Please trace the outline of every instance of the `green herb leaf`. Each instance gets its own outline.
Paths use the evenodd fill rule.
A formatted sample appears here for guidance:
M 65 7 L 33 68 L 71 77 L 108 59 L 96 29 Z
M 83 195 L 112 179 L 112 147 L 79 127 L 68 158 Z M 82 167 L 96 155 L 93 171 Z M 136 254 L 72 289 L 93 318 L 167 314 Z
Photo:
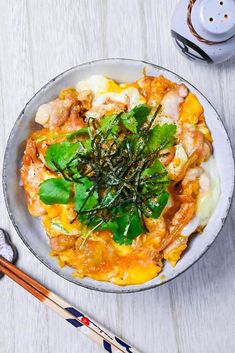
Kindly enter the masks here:
M 175 143 L 175 138 L 174 136 L 176 132 L 176 125 L 174 124 L 164 124 L 162 125 L 157 125 L 150 131 L 150 135 L 148 141 L 147 146 L 151 152 L 167 148 L 171 146 Z
M 91 139 L 87 139 L 83 141 L 82 140 L 82 145 L 85 151 L 84 154 L 88 154 L 88 153 L 92 152 L 92 143 Z
M 46 180 L 39 185 L 39 193 L 40 200 L 44 203 L 49 205 L 58 203 L 59 204 L 66 204 L 69 202 L 70 198 L 72 183 L 62 178 L 52 178 Z
M 64 170 L 68 164 L 81 148 L 82 147 L 81 142 L 71 143 L 66 141 L 64 142 L 59 144 L 59 143 L 49 146 L 46 152 L 45 156 L 45 160 L 47 164 L 48 167 L 53 170 L 57 172 L 58 168 Z
M 138 127 L 140 127 L 146 122 L 147 118 L 151 111 L 151 109 L 148 105 L 144 104 L 141 104 L 137 106 L 132 110 L 134 114 L 134 116 L 138 123 Z
M 130 112 L 124 113 L 121 115 L 121 119 L 123 124 L 126 129 L 134 133 L 137 133 L 137 128 L 138 124 L 137 121 L 134 116 L 134 112 L 132 109 Z
M 127 130 L 129 130 L 134 133 L 137 133 L 137 128 L 139 128 L 146 122 L 147 118 L 151 111 L 151 109 L 148 105 L 144 104 L 140 104 L 132 109 L 131 111 L 122 114 L 121 117 L 123 124 Z
M 149 197 L 149 195 L 153 195 L 153 200 L 155 200 L 155 197 L 164 193 L 169 184 L 170 181 L 167 172 L 164 167 L 158 159 L 156 159 L 152 165 L 148 168 L 147 167 L 141 175 L 143 178 L 144 176 L 143 183 L 143 187 L 142 192 L 143 196 L 147 194 Z M 145 211 L 145 214 L 148 215 L 148 212 Z M 152 208 L 149 205 L 148 206 L 148 208 Z
M 114 134 L 118 131 L 120 130 L 118 123 L 117 115 L 108 115 L 104 117 L 100 120 L 100 126 L 99 130 L 104 133 L 110 130 L 110 133 Z
M 119 228 L 118 224 L 115 219 L 115 221 L 113 221 L 109 220 L 109 221 L 102 224 L 100 228 L 103 230 L 110 230 L 113 234 L 118 232 L 118 228 Z
M 94 183 L 91 181 L 86 177 L 85 177 L 80 180 L 80 182 L 75 184 L 75 189 L 74 202 L 76 211 L 79 212 L 92 209 L 93 208 L 98 204 L 98 195 L 97 191 L 94 190 Z
M 143 233 L 143 227 L 137 211 L 136 210 L 133 214 L 131 213 L 126 213 L 123 209 L 122 215 L 120 216 L 115 218 L 115 220 L 104 223 L 101 228 L 103 229 L 107 229 L 111 231 L 112 231 L 114 241 L 122 245 L 123 244 L 127 245 L 131 244 L 134 238 L 135 238 L 142 233 Z
M 152 211 L 152 215 L 150 215 L 154 218 L 159 218 L 168 201 L 169 197 L 169 193 L 165 192 L 158 196 L 157 201 L 156 201 L 152 199 L 149 202 L 149 207 Z
M 114 200 L 115 196 L 115 194 L 111 192 L 109 192 L 103 197 L 102 201 L 102 205 L 105 206 L 107 206 Z
M 159 176 L 159 180 L 168 180 L 167 172 L 163 165 L 162 164 L 159 160 L 160 159 L 155 159 L 155 160 L 152 165 L 144 170 L 141 175 L 144 177 L 149 177 L 155 175 L 153 174 L 158 174 Z
M 114 226 L 112 230 L 113 232 L 113 237 L 114 241 L 120 244 L 124 244 L 127 245 L 131 244 L 134 238 L 135 238 L 142 233 L 143 233 L 143 227 L 141 221 L 137 212 L 134 212 L 134 214 L 130 214 L 132 213 L 127 214 L 127 213 L 120 217 L 116 218 L 115 222 L 118 226 L 118 227 L 115 231 Z

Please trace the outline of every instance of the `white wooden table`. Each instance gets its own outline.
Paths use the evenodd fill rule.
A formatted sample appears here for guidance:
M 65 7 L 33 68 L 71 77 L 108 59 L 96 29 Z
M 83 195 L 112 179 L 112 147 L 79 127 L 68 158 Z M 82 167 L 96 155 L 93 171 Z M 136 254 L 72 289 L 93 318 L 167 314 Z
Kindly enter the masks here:
M 137 58 L 159 64 L 175 71 L 197 86 L 209 99 L 221 115 L 233 140 L 235 125 L 235 59 L 220 66 L 199 66 L 183 58 L 175 49 L 171 40 L 169 28 L 171 15 L 176 2 L 175 0 L 51 0 L 0 0 L 0 151 L 1 165 L 7 138 L 17 116 L 30 97 L 45 83 L 54 76 L 72 66 L 98 58 L 115 57 Z M 19 251 L 18 266 L 85 311 L 145 353 L 210 353 L 235 352 L 235 220 L 233 208 L 221 234 L 207 254 L 188 271 L 172 282 L 153 290 L 137 294 L 121 295 L 98 293 L 81 288 L 62 279 L 41 264 L 28 250 L 16 234 L 9 220 L 1 193 L 0 226 L 8 230 Z M 0 353 L 46 353 L 50 352 L 63 353 L 98 353 L 103 351 L 8 279 L 4 278 L 0 282 Z

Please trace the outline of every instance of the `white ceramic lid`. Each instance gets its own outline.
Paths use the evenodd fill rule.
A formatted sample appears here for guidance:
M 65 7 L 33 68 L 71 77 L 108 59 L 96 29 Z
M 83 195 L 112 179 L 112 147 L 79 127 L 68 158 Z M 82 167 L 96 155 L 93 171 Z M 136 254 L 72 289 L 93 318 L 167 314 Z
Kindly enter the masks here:
M 197 33 L 207 40 L 217 42 L 227 40 L 232 37 L 235 33 L 235 0 L 197 0 L 194 5 L 192 9 L 191 17 L 192 23 Z

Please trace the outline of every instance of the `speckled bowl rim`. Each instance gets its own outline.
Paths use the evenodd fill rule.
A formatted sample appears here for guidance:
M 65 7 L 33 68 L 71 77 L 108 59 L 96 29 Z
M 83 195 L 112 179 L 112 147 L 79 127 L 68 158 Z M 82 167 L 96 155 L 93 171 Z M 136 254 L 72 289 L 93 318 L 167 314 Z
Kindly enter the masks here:
M 17 233 L 28 249 L 32 252 L 34 256 L 48 268 L 56 274 L 70 282 L 82 287 L 96 291 L 110 293 L 120 294 L 141 292 L 152 289 L 156 287 L 161 286 L 173 280 L 182 274 L 202 258 L 202 257 L 208 250 L 221 232 L 230 211 L 234 192 L 234 187 L 235 181 L 233 180 L 231 195 L 228 199 L 227 207 L 224 214 L 224 217 L 221 221 L 221 226 L 212 240 L 196 260 L 195 260 L 184 269 L 170 278 L 159 283 L 153 284 L 143 288 L 136 288 L 134 287 L 126 289 L 124 285 L 121 290 L 97 288 L 96 286 L 80 282 L 79 283 L 71 276 L 62 273 L 45 262 L 40 256 L 30 245 L 26 240 L 24 236 L 21 232 L 14 218 L 9 202 L 7 192 L 7 178 L 6 171 L 7 153 L 10 148 L 11 141 L 15 128 L 16 123 L 22 119 L 26 108 L 35 98 L 39 93 L 56 80 L 64 75 L 68 72 L 76 69 L 77 68 L 101 62 L 107 62 L 116 60 L 123 61 L 135 62 L 151 66 L 156 69 L 163 70 L 168 72 L 174 75 L 184 82 L 187 83 L 195 89 L 207 102 L 216 113 L 224 129 L 227 139 L 227 141 L 230 147 L 233 161 L 233 175 L 235 174 L 234 161 L 234 153 L 232 147 L 230 138 L 224 123 L 217 111 L 204 94 L 203 94 L 192 84 L 181 76 L 177 74 L 173 71 L 166 68 L 143 60 L 124 58 L 113 57 L 115 58 L 109 58 L 94 60 L 77 65 L 74 66 L 64 71 L 53 78 L 40 88 L 25 105 L 15 122 L 12 128 L 9 136 L 7 142 L 4 155 L 2 177 L 2 181 L 4 198 L 8 214 Z

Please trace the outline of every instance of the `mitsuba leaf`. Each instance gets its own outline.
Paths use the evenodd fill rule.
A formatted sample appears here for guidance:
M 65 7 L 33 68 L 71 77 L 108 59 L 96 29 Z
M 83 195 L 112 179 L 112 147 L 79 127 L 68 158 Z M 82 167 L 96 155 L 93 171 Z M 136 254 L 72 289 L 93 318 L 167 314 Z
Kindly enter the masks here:
M 41 201 L 44 203 L 49 205 L 58 203 L 59 204 L 66 204 L 69 202 L 70 198 L 72 183 L 62 178 L 52 178 L 46 180 L 39 185 L 39 191 L 38 193 Z
M 110 205 L 113 200 L 115 196 L 115 194 L 111 192 L 109 192 L 103 197 L 102 202 L 102 206 L 106 206 Z
M 54 144 L 49 146 L 46 152 L 45 156 L 45 160 L 47 165 L 51 170 L 58 171 L 59 169 L 64 170 L 70 161 L 75 157 L 77 153 L 81 148 L 82 147 L 81 142 L 72 143 L 67 141 L 64 141 L 66 142 Z
M 75 183 L 74 196 L 74 202 L 76 211 L 79 212 L 92 209 L 93 208 L 98 204 L 98 192 L 93 189 L 94 183 L 91 181 L 86 177 L 80 179 L 79 183 Z
M 134 107 L 132 111 L 133 111 L 135 119 L 137 120 L 138 126 L 139 127 L 140 127 L 146 122 L 147 118 L 151 111 L 151 107 L 145 104 L 141 104 L 135 107 Z
M 100 120 L 100 126 L 99 130 L 104 133 L 110 131 L 111 134 L 114 134 L 120 129 L 118 123 L 119 122 L 118 115 L 114 115 L 116 114 L 112 115 L 108 115 L 104 117 Z
M 156 175 L 158 176 L 158 181 L 168 180 L 167 172 L 166 170 L 162 164 L 159 160 L 160 159 L 155 159 L 155 160 L 152 165 L 144 170 L 141 175 L 146 178 L 149 177 Z
M 159 195 L 163 193 L 164 193 L 168 186 L 170 181 L 166 171 L 164 167 L 158 159 L 156 159 L 152 165 L 150 167 L 145 169 L 142 173 L 142 177 L 144 177 L 144 180 L 145 184 L 143 187 L 142 193 L 143 195 L 148 194 Z
M 130 213 L 132 212 L 127 213 L 115 218 L 115 220 L 110 221 L 103 225 L 101 229 L 108 229 L 112 231 L 114 241 L 122 245 L 123 244 L 127 245 L 131 244 L 134 238 L 135 238 L 142 233 L 143 233 L 143 227 L 137 211 L 132 214 Z
M 156 201 L 153 199 L 152 198 L 149 202 L 149 208 L 151 209 L 152 213 L 151 217 L 154 218 L 159 218 L 168 201 L 169 197 L 169 194 L 166 192 L 165 192 L 158 196 L 157 201 Z
M 92 151 L 92 144 L 91 139 L 86 139 L 82 141 L 82 144 L 84 151 L 85 149 L 84 154 L 89 153 Z
M 157 150 L 161 150 L 169 147 L 173 145 L 175 142 L 176 125 L 174 124 L 164 124 L 162 125 L 157 125 L 150 131 L 150 135 L 147 144 L 148 149 L 152 152 L 156 151 Z
M 121 115 L 121 119 L 123 124 L 126 129 L 134 133 L 137 133 L 137 130 L 146 122 L 147 118 L 151 111 L 151 109 L 148 105 L 144 104 L 141 104 L 135 107 L 130 111 Z
M 111 220 L 102 224 L 101 229 L 106 230 L 110 230 L 113 234 L 118 232 L 118 227 L 119 227 L 117 222 L 115 221 L 111 221 Z
M 132 109 L 130 112 L 124 113 L 121 115 L 121 119 L 123 124 L 126 129 L 134 133 L 137 133 L 137 128 L 138 124 L 137 121 L 134 116 L 134 112 Z

